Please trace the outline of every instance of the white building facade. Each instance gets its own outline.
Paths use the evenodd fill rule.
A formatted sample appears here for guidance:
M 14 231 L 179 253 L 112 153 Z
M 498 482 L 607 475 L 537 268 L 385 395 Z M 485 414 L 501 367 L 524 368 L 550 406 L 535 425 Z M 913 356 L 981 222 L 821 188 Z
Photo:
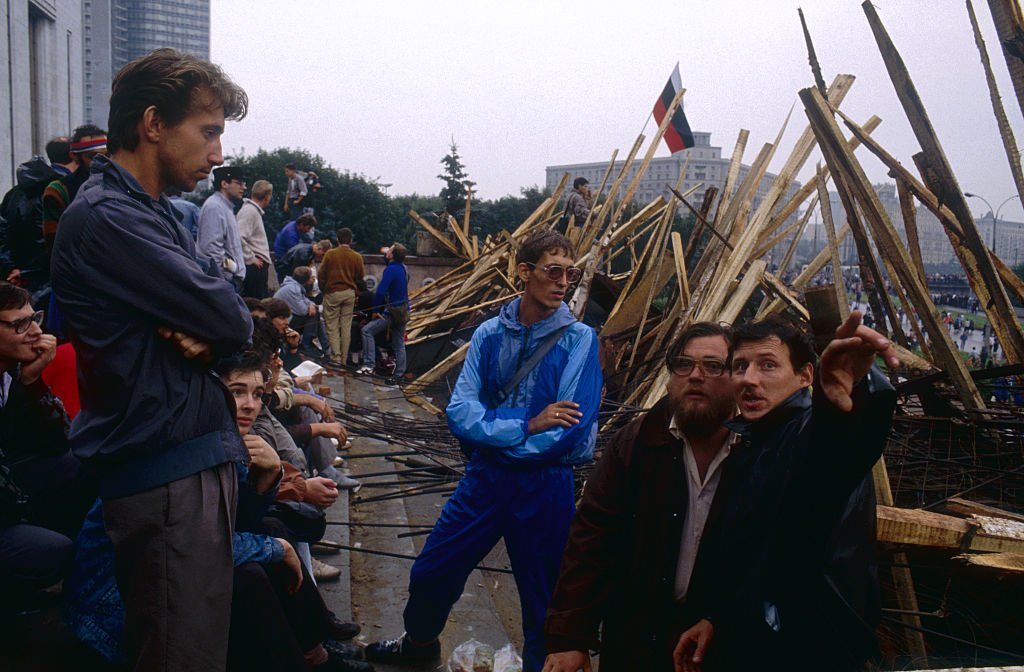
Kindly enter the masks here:
M 35 155 L 44 155 L 46 143 L 55 136 L 70 135 L 73 128 L 82 123 L 83 68 L 82 57 L 82 0 L 0 0 L 0 92 L 0 156 L 4 162 L 0 169 L 0 194 L 6 193 L 15 183 L 17 166 Z

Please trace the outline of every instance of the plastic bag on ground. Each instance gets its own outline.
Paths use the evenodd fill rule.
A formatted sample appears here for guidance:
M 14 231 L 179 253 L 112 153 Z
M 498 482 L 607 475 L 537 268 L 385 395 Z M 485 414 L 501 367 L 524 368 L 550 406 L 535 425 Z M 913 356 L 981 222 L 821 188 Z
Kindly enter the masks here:
M 512 644 L 508 643 L 496 652 L 493 647 L 472 639 L 457 646 L 449 657 L 447 665 L 447 672 L 522 672 L 522 661 Z

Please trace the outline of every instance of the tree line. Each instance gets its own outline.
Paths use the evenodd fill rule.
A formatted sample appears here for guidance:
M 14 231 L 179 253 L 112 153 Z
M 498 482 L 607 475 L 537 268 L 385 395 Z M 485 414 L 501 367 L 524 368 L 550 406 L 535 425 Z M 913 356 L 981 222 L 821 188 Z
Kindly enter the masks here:
M 293 148 L 261 149 L 253 155 L 241 154 L 227 158 L 231 164 L 243 170 L 250 185 L 258 179 L 268 180 L 274 185 L 274 197 L 263 218 L 271 238 L 290 220 L 282 210 L 287 187 L 283 169 L 285 164 L 294 163 L 299 171 L 315 171 L 321 187 L 306 198 L 316 214 L 318 238 L 334 238 L 336 230 L 343 227 L 352 229 L 359 249 L 371 251 L 398 241 L 414 251 L 417 226 L 407 214 L 411 208 L 433 223 L 435 215 L 446 209 L 461 222 L 468 193 L 473 195 L 475 183 L 469 179 L 454 142 L 441 163 L 444 171 L 438 176 L 444 187 L 435 195 L 416 194 L 389 196 L 377 179 L 358 173 L 336 169 L 321 157 L 306 150 Z M 507 196 L 493 200 L 471 201 L 470 232 L 481 239 L 502 229 L 513 230 L 535 210 L 551 192 L 536 186 L 522 188 L 519 196 Z M 206 197 L 204 193 L 193 198 L 199 202 Z

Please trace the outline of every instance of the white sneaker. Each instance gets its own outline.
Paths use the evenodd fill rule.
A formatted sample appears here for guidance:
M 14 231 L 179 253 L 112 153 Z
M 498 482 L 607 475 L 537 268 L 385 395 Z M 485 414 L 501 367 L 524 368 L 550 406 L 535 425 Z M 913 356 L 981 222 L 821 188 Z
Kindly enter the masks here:
M 341 574 L 341 569 L 328 564 L 316 558 L 311 558 L 313 570 L 313 575 L 317 582 L 334 581 L 339 579 Z
M 373 371 L 371 367 L 364 365 L 357 370 L 357 375 L 372 375 Z

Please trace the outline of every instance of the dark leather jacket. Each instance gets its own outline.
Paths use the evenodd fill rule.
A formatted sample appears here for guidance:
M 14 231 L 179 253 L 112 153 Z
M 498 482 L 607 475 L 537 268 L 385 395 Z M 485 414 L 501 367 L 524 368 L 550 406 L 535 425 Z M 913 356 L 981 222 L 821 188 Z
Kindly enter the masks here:
M 67 435 L 69 423 L 68 417 L 61 402 L 40 378 L 30 385 L 24 385 L 20 380 L 21 366 L 17 365 L 10 372 L 12 380 L 4 406 L 0 407 L 0 526 L 8 525 L 26 519 L 28 500 L 17 485 L 8 469 L 27 459 L 60 455 L 68 451 Z M 0 373 L 1 385 L 3 373 Z
M 668 400 L 662 399 L 648 412 L 619 431 L 605 449 L 588 480 L 570 534 L 554 594 L 548 608 L 545 629 L 548 652 L 599 649 L 601 672 L 672 672 L 672 652 L 681 633 L 704 612 L 703 588 L 710 585 L 701 579 L 705 558 L 699 553 L 685 604 L 678 604 L 674 598 L 674 585 L 688 496 L 682 442 L 669 433 Z M 711 525 L 717 511 L 713 505 L 707 525 Z
M 895 390 L 875 366 L 854 390 L 854 411 L 843 414 L 820 393 L 812 398 L 809 390 L 801 390 L 760 420 L 752 423 L 739 418 L 727 424 L 743 437 L 730 456 L 728 479 L 743 486 L 732 489 L 716 525 L 705 534 L 703 552 L 714 557 L 714 593 L 719 595 L 708 614 L 715 624 L 717 653 L 724 656 L 724 669 L 858 669 L 877 649 L 874 631 L 879 619 L 879 593 L 875 563 L 875 501 L 870 469 L 882 454 L 896 402 Z M 766 616 L 772 610 L 779 628 L 770 628 Z

